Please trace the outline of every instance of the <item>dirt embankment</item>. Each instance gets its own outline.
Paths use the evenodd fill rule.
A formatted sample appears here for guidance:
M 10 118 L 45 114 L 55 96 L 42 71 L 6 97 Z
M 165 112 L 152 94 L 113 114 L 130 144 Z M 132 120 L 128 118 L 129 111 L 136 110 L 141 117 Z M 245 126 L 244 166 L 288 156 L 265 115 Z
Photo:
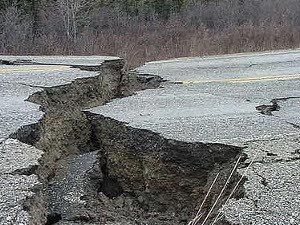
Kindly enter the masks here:
M 205 196 L 216 174 L 220 173 L 220 178 L 212 190 L 202 210 L 205 216 L 213 204 L 222 188 L 241 151 L 239 147 L 218 144 L 190 143 L 167 139 L 151 131 L 132 128 L 121 122 L 99 115 L 93 114 L 83 110 L 91 107 L 105 104 L 113 99 L 129 96 L 140 90 L 159 87 L 161 81 L 160 77 L 123 72 L 124 61 L 118 60 L 105 62 L 98 68 L 99 76 L 88 78 L 78 79 L 70 84 L 45 89 L 29 97 L 29 101 L 39 104 L 45 113 L 44 118 L 36 124 L 31 125 L 20 128 L 12 137 L 36 147 L 44 151 L 44 155 L 40 162 L 40 166 L 30 172 L 38 175 L 43 185 L 39 199 L 29 199 L 27 203 L 27 210 L 32 214 L 32 224 L 154 224 L 186 224 L 196 214 L 198 207 Z M 213 218 L 239 178 L 236 173 L 210 218 Z M 36 211 L 37 205 L 41 208 L 38 223 Z M 242 196 L 242 190 L 237 190 L 235 197 Z

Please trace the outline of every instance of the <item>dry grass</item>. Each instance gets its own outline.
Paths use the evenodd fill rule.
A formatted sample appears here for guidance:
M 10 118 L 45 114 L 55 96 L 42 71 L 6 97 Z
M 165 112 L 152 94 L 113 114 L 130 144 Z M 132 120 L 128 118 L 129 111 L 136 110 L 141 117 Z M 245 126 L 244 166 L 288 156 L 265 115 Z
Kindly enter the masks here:
M 148 61 L 160 60 L 172 58 L 202 56 L 232 53 L 260 51 L 291 48 L 298 48 L 300 45 L 300 29 L 286 25 L 281 25 L 271 24 L 267 26 L 255 26 L 251 24 L 247 24 L 236 27 L 227 28 L 221 31 L 217 31 L 203 27 L 185 27 L 180 24 L 178 25 L 165 24 L 158 26 L 156 30 L 150 30 L 145 27 L 141 27 L 137 33 L 129 32 L 119 33 L 115 30 L 103 30 L 96 35 L 91 32 L 87 31 L 81 34 L 76 42 L 71 46 L 63 41 L 59 40 L 54 36 L 42 36 L 35 42 L 35 46 L 30 51 L 18 45 L 10 50 L 8 54 L 42 54 L 51 55 L 55 54 L 78 55 L 110 55 L 122 57 L 126 59 L 131 68 L 141 65 Z

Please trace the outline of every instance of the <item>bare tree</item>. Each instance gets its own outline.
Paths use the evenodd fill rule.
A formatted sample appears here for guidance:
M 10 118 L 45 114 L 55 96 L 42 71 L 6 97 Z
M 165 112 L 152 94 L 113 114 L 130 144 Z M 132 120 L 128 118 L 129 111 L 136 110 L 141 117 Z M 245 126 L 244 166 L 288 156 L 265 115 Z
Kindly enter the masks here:
M 67 39 L 73 43 L 76 42 L 78 33 L 78 22 L 81 10 L 85 7 L 87 3 L 86 0 L 58 0 L 57 5 L 58 3 L 58 7 L 61 17 L 63 21 L 65 32 Z
M 27 51 L 27 49 L 31 47 L 31 43 L 32 35 L 31 22 L 28 16 L 22 14 L 20 10 L 15 6 L 10 6 L 0 13 L 0 51 L 3 53 L 17 53 L 21 54 Z

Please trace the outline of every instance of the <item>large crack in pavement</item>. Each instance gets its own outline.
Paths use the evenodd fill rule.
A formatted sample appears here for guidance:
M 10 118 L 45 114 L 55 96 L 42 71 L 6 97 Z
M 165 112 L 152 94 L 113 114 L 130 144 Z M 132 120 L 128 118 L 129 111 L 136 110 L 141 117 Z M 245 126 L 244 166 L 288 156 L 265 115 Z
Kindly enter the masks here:
M 186 224 L 197 212 L 200 205 L 217 173 L 220 178 L 212 189 L 206 201 L 202 213 L 206 215 L 223 187 L 238 157 L 242 153 L 242 148 L 228 145 L 207 143 L 191 143 L 167 139 L 156 133 L 146 130 L 133 128 L 123 123 L 110 118 L 83 111 L 91 107 L 105 104 L 115 98 L 125 97 L 131 95 L 140 90 L 159 87 L 161 79 L 156 76 L 125 73 L 122 69 L 124 64 L 122 60 L 106 61 L 98 69 L 100 76 L 78 79 L 70 84 L 47 88 L 30 96 L 28 100 L 41 106 L 44 116 L 38 123 L 22 127 L 12 135 L 6 144 L 16 141 L 24 142 L 22 148 L 41 154 L 39 163 L 34 162 L 27 170 L 18 170 L 14 167 L 14 173 L 25 175 L 29 178 L 37 175 L 39 180 L 30 181 L 31 185 L 38 184 L 24 201 L 23 206 L 30 219 L 22 224 L 73 224 L 182 224 Z M 235 173 L 221 198 L 207 222 L 213 219 L 241 176 Z M 243 188 L 241 186 L 232 197 L 239 198 L 243 196 Z M 10 224 L 19 223 L 14 218 L 10 218 Z M 227 224 L 221 221 L 217 224 Z
M 127 220 L 122 223 L 134 224 L 133 218 L 139 224 L 187 224 L 192 217 L 204 196 L 207 192 L 210 184 L 217 173 L 220 173 L 221 178 L 215 188 L 211 191 L 211 195 L 205 205 L 203 210 L 204 214 L 208 212 L 213 203 L 215 196 L 219 193 L 225 182 L 237 156 L 241 152 L 241 148 L 219 144 L 190 143 L 167 139 L 154 132 L 130 127 L 124 123 L 99 115 L 86 112 L 92 123 L 92 127 L 96 142 L 100 150 L 101 166 L 104 177 L 100 185 L 100 189 L 104 194 L 117 200 L 126 202 L 127 198 L 132 199 L 135 206 L 132 211 L 122 210 L 112 217 L 117 218 L 121 215 L 126 215 Z M 236 175 L 230 183 L 224 197 L 228 196 L 238 178 Z M 235 196 L 240 196 L 243 194 L 239 191 Z M 223 201 L 222 200 L 216 209 L 220 207 Z M 132 218 L 134 210 L 136 215 Z

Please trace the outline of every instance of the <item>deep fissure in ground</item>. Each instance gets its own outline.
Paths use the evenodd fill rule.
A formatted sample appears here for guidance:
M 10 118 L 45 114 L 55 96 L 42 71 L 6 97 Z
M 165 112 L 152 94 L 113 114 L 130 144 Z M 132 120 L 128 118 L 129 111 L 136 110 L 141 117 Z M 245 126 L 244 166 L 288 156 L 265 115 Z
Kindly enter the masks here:
M 159 87 L 161 81 L 160 77 L 133 73 L 127 73 L 123 71 L 124 62 L 120 60 L 106 61 L 98 68 L 99 76 L 74 80 L 71 84 L 45 89 L 30 96 L 28 100 L 40 105 L 45 114 L 42 120 L 35 124 L 23 127 L 11 136 L 23 142 L 37 147 L 45 152 L 38 167 L 26 172 L 37 174 L 43 184 L 43 188 L 39 191 L 38 198 L 28 200 L 27 209 L 32 216 L 32 224 L 165 224 L 186 224 L 194 216 L 212 181 L 219 172 L 221 178 L 214 187 L 203 209 L 204 214 L 208 212 L 225 182 L 238 156 L 241 152 L 241 148 L 219 144 L 190 143 L 167 139 L 156 133 L 146 130 L 133 128 L 113 119 L 84 111 L 87 108 L 104 104 L 115 98 L 125 97 L 131 95 L 140 90 Z M 236 173 L 211 217 L 213 217 L 224 201 L 239 178 Z M 234 197 L 241 197 L 244 193 L 241 187 L 236 193 Z M 43 208 L 40 216 L 36 216 L 36 207 Z M 226 224 L 221 220 L 218 224 Z

